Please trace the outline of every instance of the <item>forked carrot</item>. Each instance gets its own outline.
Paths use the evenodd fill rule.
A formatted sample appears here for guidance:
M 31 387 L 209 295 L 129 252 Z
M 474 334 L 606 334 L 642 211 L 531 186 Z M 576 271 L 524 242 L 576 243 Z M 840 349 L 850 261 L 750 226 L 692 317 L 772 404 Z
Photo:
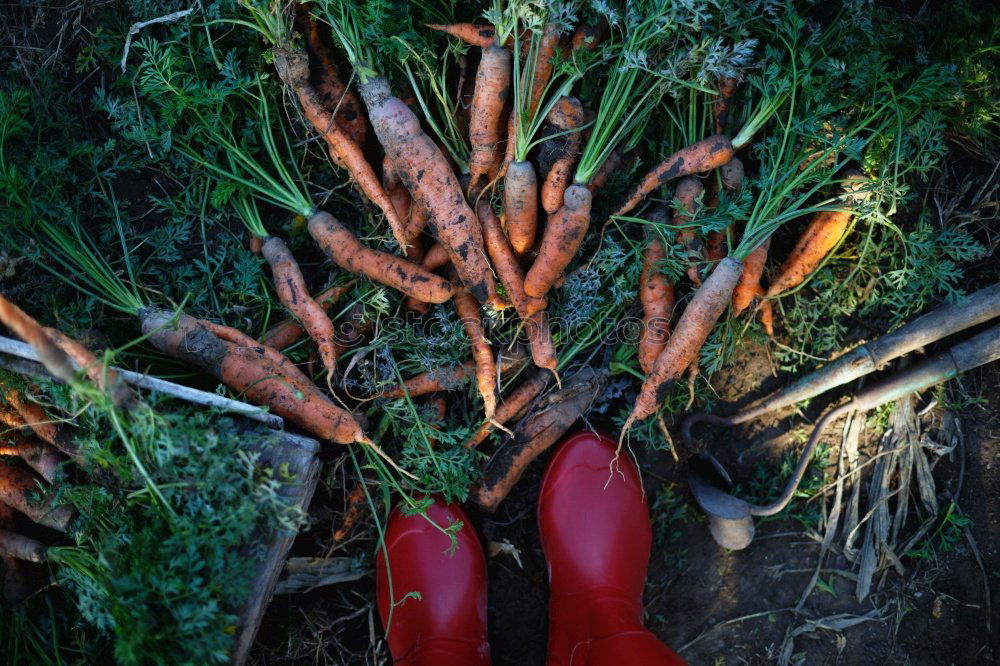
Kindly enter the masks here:
M 583 241 L 589 226 L 592 194 L 585 185 L 573 184 L 565 192 L 563 205 L 549 217 L 542 239 L 538 255 L 525 278 L 525 291 L 528 296 L 539 298 L 544 297 L 556 279 L 558 279 L 575 255 Z
M 363 275 L 374 281 L 391 287 L 411 297 L 430 303 L 441 303 L 450 299 L 454 291 L 452 285 L 446 280 L 425 270 L 418 265 L 396 256 L 365 247 L 351 232 L 330 214 L 320 211 L 311 217 L 308 224 L 309 233 L 331 260 L 342 268 L 353 273 Z

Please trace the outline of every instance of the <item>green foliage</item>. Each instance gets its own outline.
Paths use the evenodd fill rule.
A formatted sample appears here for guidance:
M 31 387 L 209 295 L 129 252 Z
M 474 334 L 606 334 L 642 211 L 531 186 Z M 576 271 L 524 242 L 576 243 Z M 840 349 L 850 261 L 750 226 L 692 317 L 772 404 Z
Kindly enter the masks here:
M 959 512 L 954 502 L 950 502 L 947 507 L 943 508 L 936 527 L 919 543 L 918 547 L 907 551 L 906 556 L 920 560 L 929 560 L 953 552 L 964 539 L 966 530 L 972 528 L 972 519 Z

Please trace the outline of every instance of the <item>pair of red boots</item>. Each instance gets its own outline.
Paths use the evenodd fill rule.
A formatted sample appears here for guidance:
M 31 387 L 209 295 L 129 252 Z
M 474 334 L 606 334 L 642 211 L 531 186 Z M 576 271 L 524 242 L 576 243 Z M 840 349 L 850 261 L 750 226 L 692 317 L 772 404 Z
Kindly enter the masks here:
M 668 665 L 685 663 L 643 627 L 641 598 L 652 541 L 648 510 L 637 470 L 625 455 L 620 458 L 612 475 L 608 468 L 615 455 L 615 443 L 606 438 L 586 432 L 568 437 L 553 456 L 542 482 L 538 508 L 538 521 L 550 582 L 548 665 Z M 449 556 L 450 539 L 421 516 L 405 516 L 396 509 L 390 518 L 385 537 L 387 556 L 381 550 L 377 563 L 377 593 L 379 609 L 395 664 L 448 666 L 490 664 L 486 619 L 487 574 L 483 550 L 462 508 L 436 500 L 426 515 L 443 528 L 458 520 L 466 525 L 457 533 L 458 548 Z

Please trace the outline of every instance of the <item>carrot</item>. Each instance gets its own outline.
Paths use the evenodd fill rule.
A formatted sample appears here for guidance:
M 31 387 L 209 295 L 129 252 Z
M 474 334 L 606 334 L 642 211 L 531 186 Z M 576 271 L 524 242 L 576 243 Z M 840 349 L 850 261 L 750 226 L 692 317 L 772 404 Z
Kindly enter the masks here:
M 511 61 L 511 52 L 502 46 L 492 45 L 482 49 L 482 57 L 477 72 L 469 125 L 470 149 L 469 162 L 470 188 L 478 188 L 482 178 L 496 169 L 497 155 L 497 147 L 501 139 L 502 115 L 510 93 Z
M 324 366 L 330 375 L 336 374 L 337 357 L 334 347 L 335 330 L 332 321 L 324 309 L 311 297 L 297 262 L 283 240 L 272 235 L 264 239 L 262 246 L 262 254 L 272 269 L 274 284 L 279 300 L 292 315 L 300 322 L 311 339 L 315 342 Z
M 305 332 L 301 325 L 295 319 L 286 319 L 269 328 L 264 335 L 263 344 L 276 349 L 285 349 L 301 339 Z M 353 280 L 343 285 L 333 286 L 328 288 L 312 299 L 327 313 L 333 305 L 355 284 Z
M 46 327 L 45 331 L 57 346 L 65 352 L 87 375 L 92 382 L 103 391 L 107 392 L 116 407 L 130 409 L 137 405 L 140 400 L 127 383 L 119 377 L 117 372 L 100 361 L 82 344 L 54 328 Z
M 738 84 L 737 78 L 726 76 L 720 76 L 718 82 L 719 95 L 713 103 L 712 110 L 715 126 L 715 130 L 717 134 L 721 134 L 725 131 L 728 120 L 728 113 L 729 105 L 736 91 Z
M 639 297 L 643 307 L 643 322 L 638 345 L 638 360 L 644 373 L 649 374 L 656 359 L 665 346 L 670 334 L 670 320 L 675 303 L 675 294 L 674 285 L 658 269 L 656 265 L 666 257 L 664 245 L 658 237 L 652 236 L 643 254 L 643 263 L 639 286 Z
M 274 48 L 275 66 L 281 79 L 295 92 L 306 118 L 327 143 L 332 156 L 339 165 L 346 169 L 368 199 L 372 201 L 383 213 L 400 248 L 407 246 L 404 224 L 398 217 L 391 201 L 359 145 L 349 138 L 323 107 L 309 81 L 309 72 L 307 56 L 302 50 L 290 51 Z
M 586 186 L 575 184 L 566 189 L 563 206 L 550 216 L 543 234 L 538 255 L 527 274 L 524 285 L 526 294 L 538 298 L 544 297 L 555 280 L 561 275 L 576 253 L 582 243 L 590 221 L 591 194 Z
M 561 28 L 557 22 L 546 22 L 539 43 L 531 90 L 530 104 L 528 108 L 528 116 L 532 118 L 541 101 L 544 91 L 550 80 L 554 67 L 553 61 L 559 42 Z
M 427 28 L 443 32 L 459 39 L 470 45 L 477 46 L 485 50 L 495 44 L 495 29 L 490 25 L 484 25 L 468 23 L 456 23 L 454 24 L 426 24 Z
M 345 270 L 365 276 L 372 280 L 391 287 L 407 295 L 425 302 L 441 303 L 452 297 L 454 290 L 448 281 L 425 270 L 419 266 L 399 257 L 365 247 L 351 232 L 328 213 L 319 211 L 310 218 L 308 225 L 309 233 L 331 260 Z
M 645 177 L 611 216 L 621 216 L 627 214 L 646 196 L 668 180 L 717 168 L 730 161 L 734 153 L 734 147 L 728 138 L 719 133 L 678 151 L 654 167 Z
M 773 316 L 772 301 L 765 300 L 760 303 L 760 316 L 761 322 L 766 334 L 770 337 L 774 337 L 774 329 Z
M 306 19 L 305 30 L 306 42 L 309 50 L 318 62 L 319 75 L 316 91 L 323 106 L 334 115 L 334 120 L 345 134 L 360 147 L 365 145 L 367 128 L 360 101 L 353 91 L 346 86 L 341 79 L 339 69 L 335 63 L 332 49 L 328 45 L 329 33 L 320 22 L 309 16 Z
M 365 508 L 367 496 L 365 492 L 364 481 L 357 481 L 347 499 L 344 513 L 340 527 L 333 534 L 333 543 L 337 544 L 343 541 L 363 514 Z
M 487 252 L 501 282 L 508 298 L 520 317 L 525 320 L 546 307 L 545 298 L 528 297 L 524 291 L 524 277 L 511 244 L 501 229 L 500 223 L 488 202 L 480 199 L 477 210 Z
M 558 138 L 561 150 L 546 174 L 541 188 L 540 199 L 543 209 L 550 214 L 555 213 L 563 204 L 563 197 L 573 175 L 573 168 L 579 155 L 583 136 L 577 130 L 570 133 Z M 559 132 L 576 129 L 582 126 L 584 119 L 584 113 L 581 103 L 574 97 L 564 96 L 554 105 L 547 118 L 551 125 Z
M 443 394 L 437 394 L 429 399 L 428 404 L 434 411 L 434 421 L 431 429 L 435 431 L 439 430 L 439 425 L 443 424 L 447 414 L 448 408 L 448 404 L 447 400 Z M 437 446 L 437 441 L 436 437 L 428 436 L 428 444 L 433 448 Z
M 486 338 L 478 303 L 465 290 L 457 289 L 453 299 L 456 310 L 471 344 L 478 390 L 483 399 L 486 419 L 492 418 L 496 407 L 496 392 L 497 368 L 489 342 Z
M 700 350 L 716 322 L 726 309 L 743 268 L 739 260 L 731 256 L 723 259 L 704 282 L 685 309 L 663 350 L 657 358 L 644 383 L 621 433 L 621 439 L 634 422 L 647 417 L 656 411 L 670 387 L 697 359 Z
M 801 284 L 820 264 L 846 233 L 852 214 L 848 209 L 844 211 L 822 211 L 815 214 L 806 230 L 799 239 L 789 256 L 782 265 L 776 277 L 765 294 L 765 298 L 772 298 Z M 845 198 L 849 201 L 857 201 L 864 196 L 859 190 L 864 177 L 860 172 L 852 171 L 845 175 Z
M 4 394 L 4 398 L 8 404 L 16 410 L 19 420 L 15 422 L 11 420 L 9 412 L 0 411 L 0 422 L 4 422 L 10 427 L 27 427 L 38 437 L 73 459 L 78 462 L 82 461 L 78 449 L 72 442 L 68 431 L 47 414 L 42 407 L 30 401 L 13 389 L 7 389 Z
M 374 76 L 361 84 L 362 96 L 366 103 L 374 130 L 391 161 L 412 196 L 414 205 L 425 210 L 436 230 L 438 239 L 445 247 L 462 281 L 478 301 L 493 305 L 498 303 L 491 271 L 485 256 L 481 233 L 474 214 L 466 200 L 456 177 L 442 151 L 423 130 L 417 117 L 402 101 L 391 95 L 386 78 Z
M 435 271 L 445 266 L 450 263 L 450 256 L 447 249 L 440 243 L 436 243 L 426 252 L 421 265 L 426 271 Z
M 543 309 L 532 314 L 525 322 L 525 332 L 527 337 L 532 358 L 535 365 L 539 367 L 550 371 L 558 384 L 561 384 L 558 372 L 558 361 L 553 342 L 547 312 Z
M 38 563 L 46 561 L 47 548 L 43 543 L 17 533 L 4 529 L 0 529 L 0 554 L 3 558 L 7 576 L 11 575 L 10 567 L 14 564 L 7 559 Z M 9 581 L 5 580 L 5 597 L 10 599 L 21 595 L 9 592 Z
M 695 229 L 690 227 L 684 228 L 691 220 L 695 211 L 698 197 L 703 195 L 705 189 L 700 180 L 692 175 L 679 180 L 674 196 L 682 208 L 674 213 L 674 225 L 680 228 L 676 236 L 678 241 L 686 247 L 691 264 L 687 270 L 687 275 L 696 287 L 701 285 L 701 280 L 698 270 L 698 264 L 695 258 L 701 254 L 703 243 L 697 236 Z
M 593 25 L 581 22 L 572 36 L 571 42 L 573 50 L 593 50 L 598 44 L 603 36 L 607 26 L 607 22 L 602 18 L 598 25 Z
M 69 383 L 75 380 L 75 369 L 68 354 L 57 345 L 41 325 L 17 306 L 0 294 L 0 321 L 34 349 L 38 355 L 39 360 L 52 375 L 65 382 Z
M 486 439 L 493 430 L 496 424 L 505 424 L 525 413 L 532 403 L 546 388 L 552 376 L 547 370 L 542 369 L 538 371 L 520 385 L 505 399 L 501 399 L 495 412 L 493 420 L 484 422 L 479 431 L 463 445 L 467 448 L 474 448 Z
M 409 229 L 409 222 L 411 203 L 411 199 L 409 193 L 393 167 L 390 160 L 386 157 L 383 161 L 382 172 L 382 182 L 383 188 L 392 203 L 397 216 L 403 222 L 404 228 Z
M 65 533 L 76 514 L 75 508 L 70 505 L 52 506 L 51 496 L 39 502 L 38 497 L 42 494 L 35 478 L 30 471 L 15 465 L 0 463 L 0 502 L 20 512 L 36 523 Z
M 738 192 L 741 188 L 745 173 L 744 167 L 741 160 L 735 156 L 719 169 L 721 185 L 726 193 L 731 196 Z M 726 235 L 724 231 L 714 231 L 708 233 L 706 256 L 712 266 L 725 256 Z M 717 188 L 711 199 L 707 201 L 706 205 L 711 208 L 715 208 L 718 204 Z M 711 184 L 717 184 L 712 179 Z
M 732 297 L 732 307 L 734 316 L 741 314 L 755 299 L 763 295 L 764 291 L 760 284 L 770 244 L 770 237 L 764 243 L 748 255 L 744 262 L 744 267 Z
M 371 444 L 352 415 L 334 404 L 296 369 L 291 362 L 255 342 L 255 347 L 244 347 L 225 341 L 212 333 L 198 320 L 180 312 L 176 317 L 173 312 L 148 306 L 138 311 L 143 332 L 156 347 L 173 357 L 199 367 L 256 404 L 268 406 L 276 413 L 316 437 L 342 444 L 357 442 Z
M 14 456 L 21 459 L 44 479 L 50 483 L 54 483 L 63 459 L 54 447 L 42 442 L 29 440 L 17 434 L 8 434 L 6 443 L 0 438 L 0 456 Z
M 513 441 L 499 448 L 485 467 L 482 480 L 472 489 L 471 500 L 480 508 L 489 512 L 494 512 L 523 474 L 529 464 L 556 443 L 601 393 L 608 379 L 608 371 L 583 368 L 567 385 L 563 390 L 549 397 L 544 407 L 521 422 L 514 431 Z
M 475 361 L 469 360 L 459 365 L 442 368 L 435 368 L 405 380 L 402 384 L 393 386 L 379 393 L 375 397 L 387 399 L 399 399 L 407 395 L 413 398 L 440 391 L 451 391 L 460 388 L 468 378 L 475 375 L 476 367 Z M 515 353 L 501 357 L 500 372 L 512 371 L 523 365 L 526 359 L 522 353 L 515 351 Z
M 505 178 L 505 187 L 503 195 L 505 212 L 507 217 L 507 235 L 514 252 L 520 255 L 527 251 L 534 243 L 537 227 L 538 190 L 536 176 L 533 165 L 527 161 L 514 161 L 509 164 Z
M 607 158 L 595 174 L 588 186 L 591 192 L 595 193 L 602 189 L 611 175 L 620 170 L 627 170 L 636 159 L 636 151 L 629 151 L 624 155 L 617 149 L 613 149 Z

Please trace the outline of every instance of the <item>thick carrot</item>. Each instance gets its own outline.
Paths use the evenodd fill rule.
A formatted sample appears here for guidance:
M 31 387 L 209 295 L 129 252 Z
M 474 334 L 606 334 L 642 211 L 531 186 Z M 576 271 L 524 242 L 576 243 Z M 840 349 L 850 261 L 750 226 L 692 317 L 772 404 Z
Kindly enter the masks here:
M 592 195 L 586 186 L 575 184 L 566 189 L 562 207 L 549 217 L 546 228 L 543 234 L 538 255 L 525 278 L 525 291 L 527 295 L 539 298 L 544 297 L 555 280 L 559 278 L 576 253 L 583 241 L 589 226 Z
M 497 369 L 490 343 L 486 337 L 477 301 L 462 289 L 457 289 L 453 298 L 456 310 L 471 344 L 478 390 L 483 400 L 486 419 L 492 419 L 496 406 L 496 391 Z
M 401 248 L 406 248 L 406 236 L 403 222 L 398 217 L 391 201 L 359 145 L 349 138 L 340 128 L 320 102 L 315 90 L 309 82 L 308 58 L 303 51 L 289 51 L 274 48 L 275 66 L 281 79 L 295 92 L 306 118 L 317 132 L 323 137 L 336 161 L 353 177 L 362 191 L 384 214 L 395 239 Z
M 494 428 L 496 423 L 504 424 L 524 414 L 535 400 L 544 391 L 552 377 L 549 371 L 541 369 L 516 388 L 508 397 L 500 401 L 492 421 L 485 421 L 479 431 L 465 443 L 465 448 L 474 448 L 487 438 Z
M 475 376 L 476 365 L 472 359 L 459 365 L 441 368 L 435 368 L 405 380 L 402 384 L 395 385 L 373 396 L 388 399 L 398 399 L 408 395 L 413 398 L 440 391 L 452 391 L 462 387 L 468 378 Z M 501 357 L 500 372 L 513 371 L 525 363 L 526 359 L 522 351 L 517 350 Z
M 507 235 L 514 252 L 520 255 L 527 251 L 534 243 L 537 227 L 538 189 L 536 176 L 533 165 L 527 161 L 514 161 L 509 164 L 505 178 L 505 187 L 503 196 L 507 225 Z
M 290 318 L 282 321 L 269 328 L 264 335 L 263 344 L 276 349 L 284 349 L 290 346 L 302 338 L 305 332 L 301 325 L 294 319 Z M 354 280 L 343 285 L 333 286 L 328 288 L 312 299 L 325 311 L 329 312 L 330 308 L 355 284 Z
M 446 247 L 440 243 L 435 243 L 426 253 L 420 265 L 429 272 L 437 270 L 449 264 L 450 262 L 450 255 Z
M 173 357 L 200 368 L 256 404 L 266 406 L 282 417 L 318 438 L 342 444 L 357 442 L 370 443 L 357 422 L 349 412 L 335 405 L 308 380 L 304 381 L 290 361 L 279 362 L 257 343 L 255 348 L 239 346 L 221 339 L 209 331 L 200 321 L 182 313 L 176 313 L 153 307 L 144 307 L 138 313 L 143 332 L 156 347 Z
M 654 413 L 674 382 L 698 359 L 698 355 L 711 330 L 728 305 L 743 268 L 741 262 L 733 257 L 726 257 L 720 262 L 698 290 L 683 312 L 664 349 L 658 357 L 642 386 L 640 393 L 622 430 L 622 438 L 636 420 L 643 419 Z
M 757 298 L 763 295 L 764 291 L 760 283 L 767 257 L 770 241 L 769 237 L 761 246 L 757 248 L 746 257 L 743 270 L 732 296 L 732 307 L 734 316 L 740 314 Z
M 357 481 L 347 499 L 345 509 L 340 527 L 333 532 L 333 543 L 337 544 L 343 541 L 363 514 L 365 507 L 367 498 L 363 481 Z
M 691 221 L 695 211 L 698 198 L 704 194 L 705 189 L 700 180 L 692 175 L 679 180 L 674 196 L 681 208 L 674 213 L 674 226 L 683 227 Z M 701 285 L 701 278 L 698 270 L 699 266 L 695 258 L 702 254 L 703 245 L 694 228 L 680 228 L 677 233 L 676 238 L 687 250 L 690 264 L 687 270 L 687 275 L 696 287 Z
M 336 373 L 337 358 L 334 346 L 335 331 L 333 323 L 323 308 L 311 297 L 297 262 L 284 241 L 274 236 L 265 237 L 262 247 L 262 254 L 272 269 L 274 286 L 280 301 L 291 314 L 300 322 L 311 339 L 315 342 L 324 366 L 331 375 Z
M 40 502 L 38 498 L 42 493 L 33 474 L 22 467 L 10 464 L 0 463 L 0 502 L 15 509 L 37 523 L 64 533 L 76 515 L 75 508 L 70 505 L 53 506 L 51 496 Z
M 530 103 L 527 110 L 529 117 L 533 117 L 541 101 L 543 94 L 552 74 L 554 67 L 553 59 L 559 43 L 560 33 L 560 24 L 553 22 L 547 22 L 544 27 L 538 48 L 537 57 L 535 64 L 534 77 L 531 84 Z
M 668 180 L 717 168 L 730 161 L 734 153 L 733 145 L 727 137 L 718 134 L 695 143 L 673 154 L 653 168 L 611 216 L 619 216 L 627 214 L 646 196 Z
M 583 137 L 579 131 L 572 131 L 554 140 L 559 141 L 560 152 L 545 175 L 540 192 L 540 199 L 543 209 L 550 214 L 555 213 L 563 204 L 563 198 L 572 178 L 573 169 L 580 152 Z M 561 98 L 553 107 L 547 118 L 552 127 L 558 132 L 577 129 L 583 125 L 585 116 L 582 105 L 575 97 L 566 96 Z
M 720 76 L 718 82 L 719 95 L 713 103 L 712 110 L 715 126 L 715 130 L 717 134 L 721 134 L 725 131 L 728 120 L 728 112 L 730 103 L 736 91 L 739 81 L 735 78 L 727 76 Z
M 319 66 L 316 91 L 323 106 L 334 115 L 334 120 L 353 142 L 363 148 L 366 138 L 367 128 L 360 101 L 353 91 L 345 85 L 341 79 L 339 69 L 334 60 L 333 51 L 328 45 L 329 33 L 320 22 L 308 15 L 305 26 L 305 34 L 308 48 Z
M 480 229 L 455 175 L 441 150 L 423 130 L 417 117 L 403 102 L 391 94 L 387 80 L 382 77 L 373 77 L 361 85 L 362 96 L 366 103 L 374 130 L 413 199 L 414 204 L 425 210 L 437 233 L 438 240 L 444 245 L 462 281 L 478 301 L 492 305 L 498 304 L 491 270 L 485 255 Z
M 482 49 L 482 57 L 477 72 L 469 125 L 470 149 L 469 163 L 470 187 L 478 188 L 482 179 L 497 168 L 497 150 L 501 137 L 503 111 L 510 93 L 511 61 L 511 52 L 501 46 L 492 45 Z
M 42 543 L 11 531 L 15 529 L 16 513 L 14 509 L 4 503 L 0 503 L 0 557 L 4 558 L 4 564 L 8 569 L 5 576 L 10 577 L 11 559 L 39 563 L 46 559 L 46 547 Z M 9 581 L 5 579 L 5 593 Z
M 440 303 L 447 301 L 453 294 L 454 290 L 449 282 L 404 259 L 366 247 L 344 226 L 327 213 L 320 211 L 311 217 L 308 224 L 309 233 L 332 261 L 345 270 L 365 276 L 372 280 L 391 287 L 407 295 L 425 302 Z
M 782 265 L 778 273 L 766 293 L 765 298 L 772 298 L 802 283 L 819 265 L 845 234 L 853 214 L 848 211 L 822 211 L 815 214 L 806 230 L 799 239 L 789 256 Z M 848 201 L 856 201 L 864 196 L 859 191 L 864 177 L 860 172 L 852 171 L 846 175 L 845 191 Z
M 499 222 L 488 201 L 480 200 L 477 209 L 487 251 L 508 298 L 520 317 L 525 320 L 546 307 L 545 298 L 528 297 L 524 291 L 524 277 L 511 244 L 504 234 Z
M 494 45 L 495 39 L 495 29 L 490 25 L 484 25 L 468 23 L 456 23 L 454 24 L 426 24 L 427 28 L 443 32 L 449 35 L 460 39 L 466 43 L 475 46 L 486 49 Z
M 60 467 L 64 460 L 54 447 L 46 443 L 29 440 L 16 433 L 10 433 L 0 438 L 0 456 L 14 456 L 21 459 L 44 479 L 50 483 L 54 483 Z
M 657 264 L 666 257 L 665 249 L 661 239 L 653 235 L 643 253 L 643 262 L 639 285 L 639 296 L 643 309 L 643 319 L 638 346 L 638 359 L 643 372 L 648 374 L 665 346 L 670 334 L 670 321 L 676 298 L 674 286 L 657 268 Z
M 197 324 L 205 328 L 208 332 L 222 340 L 243 349 L 248 349 L 253 351 L 282 369 L 286 375 L 293 377 L 298 381 L 305 384 L 312 384 L 311 380 L 293 363 L 277 350 L 258 342 L 250 336 L 234 328 L 202 319 L 196 319 Z

